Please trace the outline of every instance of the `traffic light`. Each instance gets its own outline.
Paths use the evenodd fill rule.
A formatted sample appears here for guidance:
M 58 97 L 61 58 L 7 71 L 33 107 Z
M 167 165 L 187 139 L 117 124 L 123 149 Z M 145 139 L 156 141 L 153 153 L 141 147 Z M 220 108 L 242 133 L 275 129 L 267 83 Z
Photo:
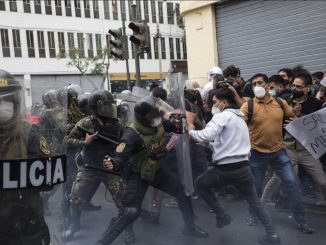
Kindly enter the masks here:
M 113 47 L 112 51 L 111 49 L 111 54 L 116 58 L 121 60 L 125 60 L 123 48 L 124 45 L 122 32 L 122 28 L 118 28 L 120 29 L 111 29 L 108 31 L 114 38 L 114 40 L 110 39 L 110 43 Z
M 130 22 L 128 26 L 133 32 L 133 34 L 129 39 L 129 40 L 142 50 L 146 51 L 150 50 L 150 32 L 149 27 L 145 21 L 141 21 L 143 22 Z

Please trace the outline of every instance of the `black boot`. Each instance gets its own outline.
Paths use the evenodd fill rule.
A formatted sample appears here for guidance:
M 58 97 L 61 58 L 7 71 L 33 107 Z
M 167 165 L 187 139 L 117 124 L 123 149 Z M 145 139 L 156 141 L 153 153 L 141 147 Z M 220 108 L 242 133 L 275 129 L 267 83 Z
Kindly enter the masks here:
M 228 214 L 224 214 L 223 216 L 216 216 L 216 224 L 217 228 L 223 228 L 225 226 L 229 225 L 232 221 L 231 215 L 230 217 Z
M 208 236 L 208 233 L 207 232 L 203 230 L 199 227 L 194 224 L 190 225 L 188 225 L 184 228 L 183 233 L 184 235 L 189 236 L 201 238 L 204 238 Z
M 136 208 L 125 208 L 122 214 L 121 214 L 116 218 L 111 220 L 111 222 L 109 226 L 102 236 L 102 238 L 98 241 L 97 241 L 96 245 L 110 245 L 120 234 L 128 225 L 132 223 L 137 219 L 140 214 L 140 210 Z
M 135 243 L 136 237 L 135 239 L 135 235 L 133 229 L 133 224 L 131 224 L 127 226 L 125 230 L 125 243 L 127 244 L 131 244 Z

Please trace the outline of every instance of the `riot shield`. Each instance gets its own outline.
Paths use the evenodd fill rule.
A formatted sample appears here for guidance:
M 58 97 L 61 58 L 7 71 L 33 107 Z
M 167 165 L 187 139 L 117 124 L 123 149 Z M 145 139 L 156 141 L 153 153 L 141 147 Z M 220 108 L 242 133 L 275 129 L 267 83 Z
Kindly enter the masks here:
M 55 192 L 61 184 L 66 181 L 66 150 L 63 141 L 66 132 L 65 125 L 66 119 L 65 108 L 57 102 L 55 94 L 49 91 L 47 105 L 39 103 L 37 113 L 35 108 L 27 108 L 20 102 L 25 101 L 22 94 L 23 85 L 7 72 L 0 70 L 0 244 L 34 245 L 49 244 L 57 232 L 56 225 L 59 219 L 58 214 L 60 196 Z M 45 216 L 44 209 L 47 205 L 52 214 L 51 216 Z
M 190 153 L 189 141 L 190 139 L 186 132 L 187 122 L 186 112 L 185 108 L 184 87 L 183 81 L 182 79 L 182 75 L 176 74 L 174 79 L 170 79 L 169 89 L 170 87 L 169 96 L 170 94 L 169 100 L 170 104 L 176 109 L 173 113 L 177 115 L 180 119 L 182 127 L 178 138 L 176 144 L 177 163 L 178 165 L 180 179 L 185 187 L 185 192 L 188 196 L 192 194 L 194 190 L 193 182 L 192 167 Z

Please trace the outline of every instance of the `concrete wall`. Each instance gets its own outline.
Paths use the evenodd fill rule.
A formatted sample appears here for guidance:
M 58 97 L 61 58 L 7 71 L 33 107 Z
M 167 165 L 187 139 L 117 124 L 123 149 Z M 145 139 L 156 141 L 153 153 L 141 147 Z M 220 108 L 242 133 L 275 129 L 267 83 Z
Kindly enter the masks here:
M 215 16 L 214 3 L 218 2 L 220 1 L 183 1 L 180 6 L 182 16 L 184 16 L 186 33 L 187 50 L 188 60 L 188 73 L 189 79 L 198 81 L 202 85 L 207 82 L 208 71 L 214 66 L 218 66 L 217 52 L 216 35 Z

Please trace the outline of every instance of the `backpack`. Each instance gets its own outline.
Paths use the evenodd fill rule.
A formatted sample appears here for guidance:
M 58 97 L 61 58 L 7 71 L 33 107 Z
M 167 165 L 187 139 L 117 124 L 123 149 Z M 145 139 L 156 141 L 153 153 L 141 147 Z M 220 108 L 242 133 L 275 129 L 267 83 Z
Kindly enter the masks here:
M 249 125 L 253 115 L 253 100 L 251 97 L 248 101 L 248 118 L 247 125 Z M 273 97 L 276 101 L 280 107 L 283 111 L 283 115 L 284 113 L 284 106 L 280 98 L 278 97 Z M 284 115 L 283 118 L 284 120 Z

